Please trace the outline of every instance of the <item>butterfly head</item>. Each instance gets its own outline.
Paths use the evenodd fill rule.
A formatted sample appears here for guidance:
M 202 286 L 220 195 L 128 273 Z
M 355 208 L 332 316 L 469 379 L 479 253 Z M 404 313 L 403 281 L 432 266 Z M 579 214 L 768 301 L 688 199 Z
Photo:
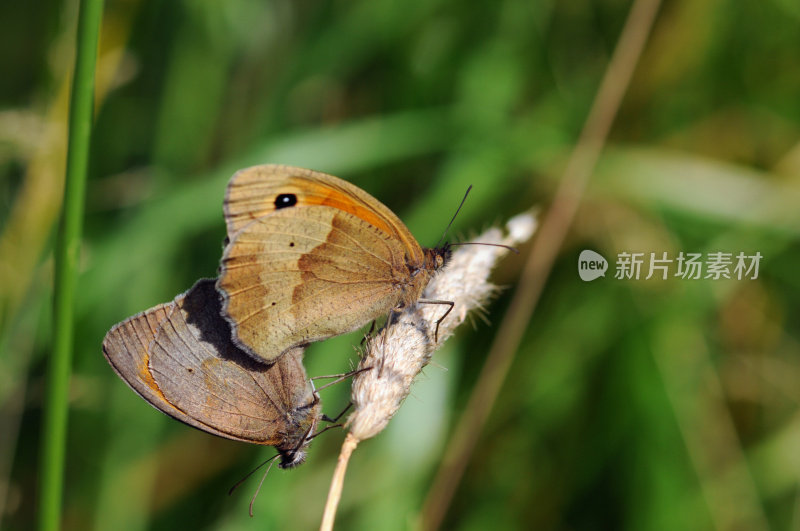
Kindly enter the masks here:
M 305 462 L 308 446 L 315 435 L 316 428 L 321 417 L 319 397 L 315 395 L 313 400 L 309 403 L 294 410 L 289 416 L 289 424 L 293 427 L 285 433 L 283 444 L 276 446 L 280 457 L 279 468 L 288 469 L 298 466 Z
M 452 255 L 452 248 L 450 243 L 446 243 L 441 246 L 427 249 L 426 268 L 431 271 L 439 271 L 448 263 Z
M 307 455 L 306 448 L 308 441 L 304 441 L 300 447 L 287 450 L 279 450 L 280 460 L 278 464 L 279 468 L 284 469 L 289 469 L 294 468 L 304 463 Z
M 302 436 L 296 442 L 288 438 L 287 443 L 291 441 L 291 445 L 283 445 L 277 448 L 280 457 L 279 468 L 284 469 L 290 469 L 298 466 L 305 462 L 307 454 L 307 448 L 310 442 L 313 437 L 313 433 L 317 423 L 315 420 L 308 429 L 302 432 Z

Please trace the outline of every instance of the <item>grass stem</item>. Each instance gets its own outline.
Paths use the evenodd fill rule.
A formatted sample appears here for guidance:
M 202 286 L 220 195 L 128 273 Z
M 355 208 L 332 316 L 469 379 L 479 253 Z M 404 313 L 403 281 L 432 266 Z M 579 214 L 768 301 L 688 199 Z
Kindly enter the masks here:
M 81 0 L 79 9 L 75 60 L 68 127 L 69 131 L 63 205 L 55 251 L 53 345 L 48 367 L 41 450 L 41 492 L 39 508 L 39 530 L 48 531 L 60 529 L 64 477 L 68 414 L 68 400 L 73 344 L 74 307 L 82 232 L 86 183 L 93 113 L 95 67 L 103 5 L 103 0 Z

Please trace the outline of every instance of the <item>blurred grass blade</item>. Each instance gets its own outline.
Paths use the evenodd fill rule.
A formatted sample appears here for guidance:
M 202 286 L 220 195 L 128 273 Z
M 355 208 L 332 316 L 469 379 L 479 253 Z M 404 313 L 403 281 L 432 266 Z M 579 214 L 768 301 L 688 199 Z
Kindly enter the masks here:
M 54 320 L 53 348 L 49 362 L 45 407 L 43 421 L 41 465 L 42 470 L 39 527 L 43 530 L 59 529 L 62 501 L 68 410 L 68 396 L 73 342 L 74 304 L 83 217 L 85 192 L 93 110 L 94 80 L 99 29 L 102 16 L 103 0 L 81 0 L 78 22 L 75 65 L 69 119 L 69 133 L 63 209 L 55 251 Z

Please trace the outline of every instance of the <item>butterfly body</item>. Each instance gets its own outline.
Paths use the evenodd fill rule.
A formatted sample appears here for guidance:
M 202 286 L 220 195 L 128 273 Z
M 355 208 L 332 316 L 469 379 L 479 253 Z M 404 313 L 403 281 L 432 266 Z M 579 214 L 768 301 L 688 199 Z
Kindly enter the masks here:
M 310 387 L 302 363 L 302 349 L 292 350 L 271 366 L 257 362 L 231 342 L 229 324 L 220 316 L 220 301 L 212 280 L 202 280 L 172 302 L 160 305 L 127 319 L 110 330 L 103 341 L 104 355 L 115 371 L 135 392 L 160 411 L 189 425 L 215 435 L 239 441 L 275 446 L 281 457 L 280 467 L 289 468 L 303 463 L 306 448 L 321 416 L 321 403 Z
M 222 259 L 217 287 L 223 297 L 223 314 L 231 325 L 233 341 L 256 359 L 270 362 L 295 347 L 351 331 L 393 310 L 416 303 L 433 274 L 445 265 L 450 255 L 449 247 L 423 249 L 401 221 L 388 208 L 359 188 L 333 176 L 300 168 L 266 165 L 244 169 L 235 175 L 229 184 L 225 202 L 225 214 L 229 240 Z

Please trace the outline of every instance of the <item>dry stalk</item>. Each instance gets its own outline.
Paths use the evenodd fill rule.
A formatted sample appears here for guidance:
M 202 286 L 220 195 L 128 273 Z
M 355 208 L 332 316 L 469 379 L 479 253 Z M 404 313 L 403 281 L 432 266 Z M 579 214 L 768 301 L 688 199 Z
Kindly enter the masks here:
M 598 159 L 655 20 L 661 0 L 635 0 L 632 6 L 577 143 L 570 157 L 551 207 L 545 216 L 519 280 L 504 319 L 499 328 L 476 385 L 451 437 L 424 505 L 419 526 L 423 530 L 439 529 L 505 379 L 548 277 L 577 210 L 584 190 Z
M 373 368 L 358 373 L 353 379 L 351 397 L 354 409 L 346 424 L 349 432 L 342 449 L 329 493 L 321 528 L 325 531 L 332 529 L 348 459 L 358 442 L 375 436 L 383 430 L 408 395 L 414 378 L 429 362 L 432 355 L 465 319 L 469 311 L 481 308 L 497 288 L 487 280 L 491 271 L 499 259 L 508 252 L 505 248 L 480 245 L 458 247 L 446 268 L 432 279 L 423 293 L 423 299 L 454 302 L 452 312 L 440 323 L 437 343 L 434 339 L 436 323 L 446 310 L 446 306 L 421 302 L 394 315 L 390 322 L 368 341 L 358 369 Z M 514 246 L 527 241 L 536 229 L 536 220 L 532 214 L 525 213 L 512 218 L 506 225 L 507 235 L 499 228 L 490 229 L 473 240 L 477 242 Z

